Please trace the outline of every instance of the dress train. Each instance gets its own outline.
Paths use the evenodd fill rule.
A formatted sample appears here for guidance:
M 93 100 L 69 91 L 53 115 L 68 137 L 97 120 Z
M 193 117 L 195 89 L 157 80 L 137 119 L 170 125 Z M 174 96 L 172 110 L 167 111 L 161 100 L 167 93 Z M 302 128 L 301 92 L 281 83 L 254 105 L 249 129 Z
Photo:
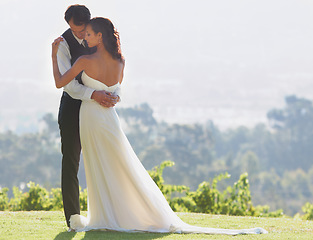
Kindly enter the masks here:
M 87 218 L 80 215 L 72 215 L 70 219 L 70 227 L 76 231 L 103 230 L 110 230 L 126 232 L 135 232 L 186 233 L 224 234 L 228 235 L 268 233 L 263 228 L 242 229 L 236 230 L 211 228 L 192 226 L 183 222 L 170 207 L 167 201 L 160 190 L 154 182 L 137 157 L 127 139 L 120 125 L 119 119 L 114 108 L 105 108 L 92 101 L 83 101 L 80 110 L 80 132 L 87 184 L 88 200 L 88 207 Z M 96 80 L 91 78 L 83 71 L 82 78 L 85 85 L 98 90 L 104 90 L 112 92 L 120 91 L 120 83 L 110 87 Z

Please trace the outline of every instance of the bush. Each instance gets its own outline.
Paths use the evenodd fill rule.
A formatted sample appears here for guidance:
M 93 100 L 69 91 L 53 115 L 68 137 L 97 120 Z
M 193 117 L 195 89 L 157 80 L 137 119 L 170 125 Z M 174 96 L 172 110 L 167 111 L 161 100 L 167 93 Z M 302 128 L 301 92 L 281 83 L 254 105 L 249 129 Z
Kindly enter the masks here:
M 204 182 L 200 184 L 196 192 L 189 193 L 188 196 L 189 196 L 194 200 L 196 207 L 196 212 L 203 213 L 219 214 L 222 212 L 223 206 L 223 197 L 222 195 L 217 188 L 217 183 L 223 179 L 229 178 L 231 176 L 227 173 L 216 176 L 213 180 L 211 185 L 209 182 Z
M 7 188 L 2 188 L 4 189 L 0 189 L 0 211 L 3 211 L 7 209 L 8 207 L 8 197 L 7 192 L 10 190 Z
M 27 185 L 29 191 L 24 193 L 17 187 L 13 187 L 13 197 L 9 200 L 7 192 L 10 190 L 7 188 L 0 189 L 0 211 L 8 210 L 11 211 L 22 211 L 43 210 L 47 211 L 52 210 L 56 211 L 57 210 L 63 210 L 63 200 L 62 195 L 61 188 L 52 188 L 50 193 L 45 188 L 38 185 L 33 182 L 29 182 Z M 83 211 L 87 210 L 87 188 L 82 191 L 80 189 L 80 204 Z
M 308 220 L 313 220 L 313 204 L 311 204 L 308 202 L 302 207 L 302 211 L 306 214 L 303 217 L 303 219 Z
M 163 161 L 159 166 L 155 166 L 152 170 L 148 171 L 148 172 L 163 194 L 168 201 L 171 202 L 173 192 L 174 193 L 181 193 L 188 192 L 189 190 L 189 188 L 183 185 L 172 185 L 164 184 L 164 180 L 162 174 L 163 176 L 163 171 L 165 167 L 170 167 L 174 165 L 174 162 L 170 161 Z
M 234 215 L 241 216 L 256 216 L 279 217 L 283 216 L 283 210 L 278 210 L 274 212 L 269 212 L 269 206 L 260 206 L 254 207 L 252 203 L 248 178 L 248 174 L 246 173 L 242 174 L 237 182 L 232 187 L 228 186 L 224 192 L 220 192 L 217 187 L 218 182 L 231 176 L 227 173 L 216 176 L 212 181 L 212 183 L 206 182 L 201 183 L 195 192 L 187 192 L 186 197 L 177 198 L 170 201 L 172 209 L 175 211 L 196 212 L 201 213 Z
M 14 211 L 19 211 L 24 209 L 21 209 L 21 203 L 22 195 L 22 191 L 17 187 L 13 187 L 13 193 L 14 197 L 10 199 L 9 206 L 9 210 Z
M 80 207 L 82 211 L 86 211 L 87 209 L 87 189 L 83 189 L 85 190 L 83 191 L 82 192 L 80 187 L 80 193 L 79 197 L 80 201 Z
M 51 191 L 50 195 L 52 195 L 52 199 L 50 201 L 52 206 L 51 210 L 62 210 L 63 208 L 63 201 L 61 188 L 52 188 Z
M 254 207 L 251 200 L 251 196 L 249 188 L 248 173 L 242 174 L 239 179 L 232 187 L 228 186 L 224 192 L 220 192 L 217 187 L 218 182 L 230 177 L 229 173 L 220 174 L 213 179 L 212 183 L 206 182 L 201 183 L 195 192 L 190 192 L 188 187 L 181 185 L 172 185 L 164 184 L 164 180 L 162 175 L 165 167 L 173 166 L 175 162 L 167 161 L 163 161 L 160 165 L 153 168 L 149 173 L 152 178 L 160 189 L 174 211 L 187 212 L 194 212 L 216 214 L 238 215 L 245 216 L 258 216 L 279 217 L 283 215 L 282 209 L 275 212 L 269 212 L 269 206 L 260 206 Z M 9 188 L 4 188 L 0 190 L 0 210 L 20 211 L 41 210 L 63 210 L 62 192 L 60 188 L 53 188 L 50 193 L 44 188 L 30 181 L 27 185 L 29 192 L 22 193 L 18 187 L 13 187 L 13 193 L 14 197 L 9 201 L 7 193 Z M 80 204 L 82 212 L 87 210 L 87 189 L 80 190 Z M 313 219 L 313 205 L 308 203 L 302 208 L 306 214 L 305 219 Z
M 36 186 L 34 182 L 29 182 L 27 185 L 28 189 L 29 187 L 29 192 L 24 193 L 22 196 L 20 204 L 22 210 L 30 211 L 31 210 L 51 210 L 54 206 L 52 205 L 49 197 L 49 193 L 45 188 L 41 187 L 37 184 Z
M 234 187 L 228 187 L 226 191 L 224 192 L 223 197 L 223 203 L 222 210 L 223 208 L 222 214 L 246 216 L 254 216 L 255 211 L 251 200 L 250 187 L 247 173 L 245 173 L 240 176 L 238 182 L 234 183 Z
M 284 216 L 283 210 L 281 209 L 275 210 L 277 211 L 269 212 L 269 208 L 271 208 L 267 205 L 261 206 L 259 205 L 255 207 L 255 216 L 268 217 L 280 217 Z

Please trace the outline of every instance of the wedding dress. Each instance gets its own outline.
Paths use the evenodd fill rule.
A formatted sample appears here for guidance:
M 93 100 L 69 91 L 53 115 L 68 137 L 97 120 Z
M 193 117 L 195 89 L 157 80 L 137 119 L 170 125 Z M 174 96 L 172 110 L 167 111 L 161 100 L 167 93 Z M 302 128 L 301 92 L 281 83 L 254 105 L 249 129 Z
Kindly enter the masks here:
M 134 152 L 123 131 L 121 128 L 118 116 L 114 108 L 105 108 L 93 101 L 83 101 L 80 110 L 80 128 L 81 140 L 87 185 L 88 197 L 88 209 L 87 218 L 80 215 L 72 215 L 70 219 L 70 227 L 76 231 L 103 230 L 109 230 L 131 232 L 138 231 L 153 232 L 194 233 L 223 234 L 234 235 L 241 234 L 253 234 L 266 233 L 266 230 L 259 228 L 234 230 L 207 228 L 192 226 L 183 222 L 172 210 L 164 196 L 149 175 Z M 99 81 L 93 79 L 83 72 L 82 77 L 83 83 L 87 86 L 99 90 L 105 90 L 113 93 L 120 90 L 120 83 L 113 86 L 107 86 Z

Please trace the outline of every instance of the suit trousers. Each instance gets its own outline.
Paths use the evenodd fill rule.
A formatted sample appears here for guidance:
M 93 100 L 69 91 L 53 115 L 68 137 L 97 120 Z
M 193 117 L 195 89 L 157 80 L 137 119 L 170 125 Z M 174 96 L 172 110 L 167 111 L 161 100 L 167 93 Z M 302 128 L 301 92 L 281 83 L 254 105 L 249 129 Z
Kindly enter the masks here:
M 78 171 L 79 167 L 81 148 L 80 138 L 79 133 L 79 113 L 81 102 L 82 101 L 71 98 L 68 94 L 64 92 L 60 104 L 58 120 L 60 132 L 61 140 L 62 162 L 61 183 L 61 187 L 62 191 L 64 212 L 67 224 L 69 226 L 69 222 L 70 216 L 76 214 L 80 214 L 79 191 Z

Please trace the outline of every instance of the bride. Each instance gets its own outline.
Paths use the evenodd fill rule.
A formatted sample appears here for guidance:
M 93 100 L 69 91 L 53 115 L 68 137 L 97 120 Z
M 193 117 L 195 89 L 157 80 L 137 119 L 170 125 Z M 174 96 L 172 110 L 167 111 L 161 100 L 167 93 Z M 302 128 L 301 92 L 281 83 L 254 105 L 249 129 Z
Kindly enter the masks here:
M 189 233 L 224 234 L 230 235 L 267 233 L 267 231 L 261 228 L 232 230 L 198 227 L 184 223 L 172 210 L 166 200 L 137 157 L 127 139 L 120 125 L 118 117 L 114 108 L 105 108 L 93 101 L 83 101 L 80 110 L 80 133 L 88 193 L 88 209 L 87 218 L 80 215 L 72 215 L 70 219 L 70 227 L 76 231 L 103 230 L 110 230 L 131 232 L 135 231 L 158 232 Z M 62 38 L 57 38 L 52 45 L 53 72 L 57 89 L 63 87 L 83 71 L 82 78 L 84 84 L 97 90 L 104 90 L 118 95 L 121 87 L 125 62 L 121 53 L 119 35 L 109 19 L 101 18 L 93 18 L 87 26 L 85 39 L 90 47 L 97 47 L 97 51 L 93 54 L 80 57 L 64 75 L 60 74 L 57 62 L 57 50 Z

